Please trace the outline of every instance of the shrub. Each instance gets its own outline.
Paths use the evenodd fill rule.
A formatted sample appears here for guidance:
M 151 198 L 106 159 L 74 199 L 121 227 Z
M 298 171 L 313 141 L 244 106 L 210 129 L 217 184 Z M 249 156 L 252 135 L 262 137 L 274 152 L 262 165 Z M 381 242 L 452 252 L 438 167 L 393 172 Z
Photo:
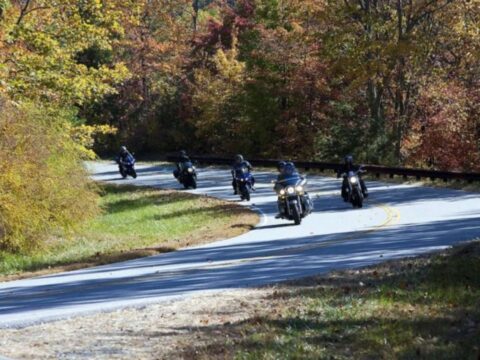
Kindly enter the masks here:
M 90 180 L 82 162 L 82 154 L 71 135 L 71 124 L 68 111 L 35 106 L 34 104 L 16 104 L 4 99 L 0 100 L 0 250 L 15 252 L 30 251 L 42 246 L 52 235 L 64 235 L 81 223 L 95 215 L 98 210 L 96 187 Z

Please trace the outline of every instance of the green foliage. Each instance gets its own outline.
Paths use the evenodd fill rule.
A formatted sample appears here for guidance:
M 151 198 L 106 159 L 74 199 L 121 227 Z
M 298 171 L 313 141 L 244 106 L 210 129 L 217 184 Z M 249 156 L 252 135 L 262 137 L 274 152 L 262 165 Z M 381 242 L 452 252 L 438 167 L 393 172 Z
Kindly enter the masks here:
M 91 150 L 94 135 L 102 133 L 113 133 L 115 129 L 109 126 L 85 126 L 79 119 L 77 106 L 97 101 L 115 91 L 114 85 L 128 78 L 129 70 L 112 56 L 112 50 L 122 39 L 124 32 L 123 27 L 130 18 L 129 13 L 135 10 L 135 5 L 129 0 L 110 2 L 95 0 L 76 1 L 29 0 L 0 2 L 0 106 L 2 110 L 0 117 L 0 139 L 2 175 L 0 181 L 0 249 L 25 252 L 42 246 L 53 237 L 63 235 L 98 212 L 95 189 L 88 179 L 82 160 L 96 156 Z
M 38 0 L 25 2 L 16 2 L 7 9 L 1 28 L 0 37 L 4 45 L 0 51 L 0 61 L 4 66 L 2 76 L 4 91 L 16 100 L 28 99 L 41 102 L 46 101 L 64 106 L 66 104 L 78 104 L 97 99 L 114 91 L 112 85 L 125 79 L 128 75 L 126 67 L 120 63 L 97 62 L 96 67 L 81 58 L 94 49 L 100 54 L 107 54 L 123 32 L 119 22 L 123 14 L 114 6 L 95 0 L 82 1 L 80 6 L 75 0 L 64 1 L 60 4 L 50 0 Z
M 178 248 L 239 234 L 243 231 L 241 225 L 246 229 L 258 219 L 257 215 L 244 208 L 217 200 L 188 194 L 141 187 L 108 185 L 101 188 L 101 199 L 93 199 L 94 204 L 99 204 L 103 212 L 87 222 L 69 239 L 58 237 L 52 239 L 40 249 L 30 253 L 13 253 L 0 250 L 0 276 L 5 275 L 45 269 L 60 266 L 81 266 L 112 262 L 150 255 L 165 251 L 172 251 Z M 232 228 L 233 223 L 237 226 Z
M 77 225 L 97 214 L 98 209 L 94 187 L 88 179 L 77 144 L 69 134 L 71 113 L 55 109 L 36 106 L 27 103 L 13 104 L 3 99 L 1 104 L 0 127 L 0 165 L 3 173 L 0 179 L 0 249 L 11 251 L 28 251 L 42 246 L 48 234 L 65 235 L 67 231 L 74 229 Z

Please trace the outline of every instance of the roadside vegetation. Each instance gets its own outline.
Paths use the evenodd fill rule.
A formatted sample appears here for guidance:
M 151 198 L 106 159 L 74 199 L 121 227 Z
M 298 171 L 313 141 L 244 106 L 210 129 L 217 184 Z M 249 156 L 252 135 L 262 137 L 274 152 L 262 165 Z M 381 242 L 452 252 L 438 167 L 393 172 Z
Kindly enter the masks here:
M 112 154 L 122 144 L 139 154 L 153 152 L 162 154 L 184 148 L 191 153 L 242 154 L 254 157 L 336 161 L 351 152 L 359 162 L 402 165 L 438 169 L 478 171 L 480 162 L 479 51 L 480 6 L 478 1 L 405 1 L 247 0 L 225 1 L 201 0 L 120 0 L 110 1 L 88 0 L 0 0 L 0 178 L 0 251 L 22 254 L 40 249 L 53 237 L 63 237 L 98 215 L 96 192 L 82 166 L 82 160 L 95 158 L 95 152 Z
M 234 204 L 204 196 L 194 195 L 182 192 L 130 186 L 119 186 L 107 185 L 102 187 L 102 195 L 98 205 L 103 211 L 95 218 L 89 221 L 69 237 L 59 236 L 51 236 L 42 247 L 25 253 L 0 252 L 0 280 L 10 279 L 66 270 L 81 268 L 151 255 L 238 235 L 251 229 L 258 221 L 258 216 L 247 208 Z
M 264 308 L 249 319 L 240 323 L 226 324 L 217 328 L 201 327 L 197 330 L 199 338 L 209 339 L 206 345 L 188 347 L 183 354 L 185 358 L 216 359 L 224 358 L 249 359 L 369 359 L 377 358 L 394 359 L 426 358 L 431 359 L 478 359 L 480 355 L 480 240 L 436 254 L 390 262 L 362 269 L 337 272 L 327 276 L 311 278 L 278 286 L 268 298 L 269 306 Z

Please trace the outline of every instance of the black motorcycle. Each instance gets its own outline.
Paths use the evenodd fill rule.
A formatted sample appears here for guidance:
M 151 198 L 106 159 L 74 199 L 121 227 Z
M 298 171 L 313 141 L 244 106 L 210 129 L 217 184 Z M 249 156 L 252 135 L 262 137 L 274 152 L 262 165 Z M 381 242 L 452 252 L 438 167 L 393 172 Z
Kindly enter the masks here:
M 249 170 L 246 166 L 242 166 L 242 167 L 234 169 L 234 180 L 237 192 L 240 196 L 241 200 L 250 201 L 250 194 L 253 188 L 253 176 Z
M 118 157 L 116 161 L 119 166 L 119 171 L 121 175 L 124 180 L 128 175 L 136 179 L 137 175 L 135 168 L 135 158 L 131 155 L 129 154 L 125 159 L 119 158 Z
M 342 194 L 344 201 L 351 203 L 354 208 L 358 207 L 359 208 L 363 207 L 364 196 L 362 191 L 359 174 L 363 173 L 363 170 L 359 170 L 357 171 L 350 171 L 344 174 L 343 175 L 344 181 Z
M 296 225 L 299 225 L 303 219 L 313 211 L 313 203 L 305 189 L 306 183 L 306 179 L 298 175 L 293 175 L 293 176 L 286 178 L 281 181 L 276 183 L 275 187 L 278 197 L 278 204 L 280 217 L 284 219 L 293 220 Z
M 181 169 L 178 174 L 178 181 L 183 185 L 185 189 L 188 189 L 190 186 L 193 190 L 197 188 L 197 175 L 195 167 L 192 163 L 193 162 L 188 161 L 183 163 L 182 162 Z

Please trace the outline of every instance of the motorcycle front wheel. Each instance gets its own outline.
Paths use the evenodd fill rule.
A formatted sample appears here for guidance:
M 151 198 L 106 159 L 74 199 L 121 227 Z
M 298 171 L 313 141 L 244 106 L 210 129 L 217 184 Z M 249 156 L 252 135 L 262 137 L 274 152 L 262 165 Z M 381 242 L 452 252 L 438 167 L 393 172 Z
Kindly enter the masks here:
M 301 216 L 297 206 L 294 206 L 292 209 L 292 215 L 295 225 L 300 225 L 301 223 Z
M 363 197 L 359 190 L 357 189 L 355 189 L 353 193 L 352 204 L 355 209 L 355 207 L 362 208 L 363 206 Z

